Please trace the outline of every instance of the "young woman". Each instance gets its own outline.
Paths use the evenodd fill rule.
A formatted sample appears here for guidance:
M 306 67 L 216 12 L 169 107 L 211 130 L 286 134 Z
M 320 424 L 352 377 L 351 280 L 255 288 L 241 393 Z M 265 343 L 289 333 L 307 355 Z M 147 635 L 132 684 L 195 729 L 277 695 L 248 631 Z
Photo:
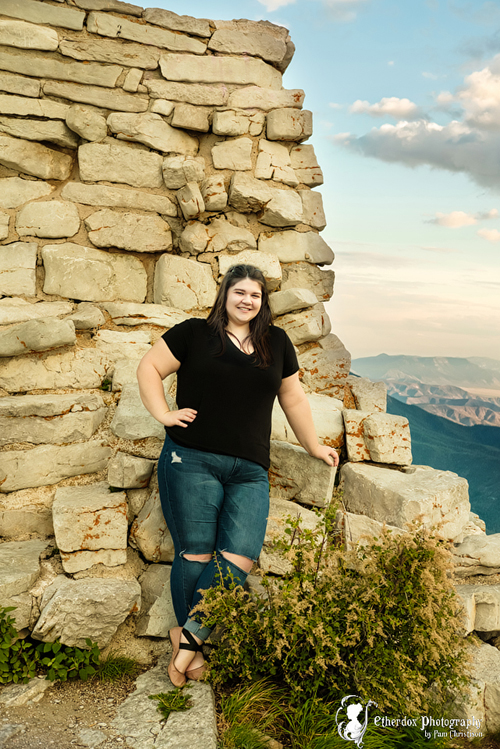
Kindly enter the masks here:
M 165 443 L 158 464 L 158 479 L 163 513 L 174 542 L 175 556 L 170 579 L 174 609 L 180 626 L 170 631 L 173 649 L 168 675 L 175 686 L 182 686 L 188 678 L 199 679 L 203 671 L 202 643 L 210 633 L 197 615 L 190 616 L 190 611 L 201 599 L 202 591 L 218 583 L 220 567 L 225 578 L 231 572 L 234 580 L 242 586 L 261 550 L 266 529 L 269 506 L 268 477 L 272 406 L 276 395 L 297 438 L 308 453 L 332 466 L 339 463 L 335 449 L 318 444 L 308 401 L 298 379 L 298 363 L 292 343 L 284 331 L 273 325 L 265 279 L 261 271 L 252 265 L 235 265 L 230 268 L 220 286 L 215 303 L 207 319 L 192 318 L 168 330 L 141 360 L 137 373 L 142 400 L 147 409 L 166 429 Z M 165 401 L 162 379 L 177 371 L 177 411 L 170 411 Z

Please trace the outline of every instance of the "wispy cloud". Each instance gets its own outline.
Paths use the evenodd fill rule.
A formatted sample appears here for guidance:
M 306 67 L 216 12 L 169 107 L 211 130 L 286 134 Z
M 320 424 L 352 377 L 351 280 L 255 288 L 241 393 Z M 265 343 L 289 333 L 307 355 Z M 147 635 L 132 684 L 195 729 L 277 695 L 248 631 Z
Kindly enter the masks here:
M 401 99 L 397 97 L 384 97 L 377 103 L 371 104 L 367 101 L 357 100 L 350 106 L 349 111 L 355 114 L 368 114 L 374 117 L 383 117 L 390 116 L 397 120 L 413 120 L 422 118 L 422 112 L 417 105 L 406 98 Z
M 268 12 L 272 12 L 280 8 L 285 7 L 292 4 L 295 4 L 296 0 L 258 0 L 259 3 L 265 7 Z
M 495 229 L 491 230 L 485 229 L 481 229 L 476 233 L 480 236 L 490 242 L 495 243 L 500 241 L 500 231 Z
M 331 108 L 337 110 L 341 109 L 345 106 L 339 103 L 331 102 L 329 104 L 330 109 Z
M 368 2 L 368 0 L 320 0 L 331 18 L 336 21 L 343 22 L 351 22 L 356 19 L 358 10 Z
M 434 74 L 430 72 L 424 72 L 426 71 L 422 72 L 422 76 L 425 78 L 433 80 L 436 80 L 440 77 L 436 74 Z
M 420 249 L 429 252 L 442 254 L 457 253 L 458 251 L 457 249 L 451 248 L 445 248 L 434 246 L 421 246 Z
M 436 212 L 435 217 L 425 222 L 440 226 L 455 229 L 476 224 L 479 221 L 497 218 L 499 212 L 495 209 L 492 210 L 475 214 L 470 214 L 463 211 L 453 211 L 447 214 Z

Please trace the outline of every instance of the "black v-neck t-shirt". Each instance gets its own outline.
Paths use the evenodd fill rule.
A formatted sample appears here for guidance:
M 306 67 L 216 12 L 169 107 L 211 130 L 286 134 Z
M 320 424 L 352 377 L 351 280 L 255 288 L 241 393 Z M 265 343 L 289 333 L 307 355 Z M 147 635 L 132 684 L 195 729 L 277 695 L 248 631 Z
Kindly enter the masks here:
M 244 354 L 227 335 L 225 353 L 220 356 L 221 344 L 219 336 L 214 334 L 204 319 L 192 318 L 173 327 L 162 336 L 175 358 L 182 362 L 177 374 L 177 404 L 179 409 L 190 408 L 197 410 L 197 417 L 186 427 L 166 427 L 166 431 L 173 441 L 183 446 L 210 452 L 244 458 L 259 464 L 268 470 L 270 462 L 269 456 L 272 408 L 282 380 L 298 371 L 299 366 L 293 345 L 285 331 L 271 324 L 269 330 L 273 363 L 266 369 L 259 369 L 253 355 Z

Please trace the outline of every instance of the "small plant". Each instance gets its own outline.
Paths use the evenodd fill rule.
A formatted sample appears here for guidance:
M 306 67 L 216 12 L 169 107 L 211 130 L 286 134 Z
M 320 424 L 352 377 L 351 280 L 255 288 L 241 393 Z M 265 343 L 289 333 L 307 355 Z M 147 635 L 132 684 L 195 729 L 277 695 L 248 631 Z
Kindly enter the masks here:
M 47 670 L 47 678 L 51 681 L 58 679 L 62 681 L 74 678 L 79 678 L 85 681 L 96 673 L 99 662 L 99 646 L 87 637 L 86 642 L 88 649 L 82 649 L 72 646 L 66 646 L 57 641 L 53 643 L 41 643 L 36 649 L 42 666 Z
M 98 663 L 96 677 L 102 681 L 116 681 L 126 676 L 133 676 L 136 672 L 138 667 L 136 662 L 132 659 L 112 651 L 106 658 Z
M 112 380 L 107 378 L 105 378 L 101 383 L 100 388 L 101 390 L 106 391 L 111 391 L 112 389 Z
M 191 685 L 186 685 L 179 689 L 175 689 L 166 693 L 161 693 L 154 695 L 150 695 L 149 699 L 158 701 L 157 709 L 162 715 L 165 720 L 167 719 L 172 712 L 186 711 L 192 707 L 192 703 L 187 694 L 184 694 L 184 690 L 189 689 Z
M 264 734 L 271 733 L 277 736 L 277 728 L 282 725 L 284 712 L 286 708 L 285 692 L 280 686 L 264 679 L 231 690 L 228 694 L 221 694 L 219 701 L 219 727 L 221 735 L 221 749 L 267 749 L 268 741 Z
M 17 607 L 0 607 L 0 684 L 26 682 L 35 675 L 38 662 L 37 655 L 32 644 L 25 640 L 19 638 L 18 632 L 14 625 L 16 620 L 8 614 Z

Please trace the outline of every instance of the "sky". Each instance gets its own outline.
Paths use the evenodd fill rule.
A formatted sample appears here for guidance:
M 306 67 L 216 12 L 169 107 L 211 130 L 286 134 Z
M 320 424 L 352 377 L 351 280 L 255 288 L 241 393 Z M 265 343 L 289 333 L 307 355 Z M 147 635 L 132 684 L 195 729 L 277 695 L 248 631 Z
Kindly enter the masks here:
M 322 235 L 337 255 L 332 267 L 336 274 L 334 296 L 326 305 L 335 332 L 354 358 L 382 353 L 427 356 L 482 356 L 500 359 L 500 0 L 250 0 L 238 0 L 238 5 L 220 0 L 143 0 L 144 7 L 160 7 L 201 18 L 268 20 L 287 27 L 297 50 L 283 78 L 283 87 L 305 89 L 305 108 L 312 111 L 314 132 L 308 142 L 313 144 L 325 178 L 321 188 L 328 224 Z

